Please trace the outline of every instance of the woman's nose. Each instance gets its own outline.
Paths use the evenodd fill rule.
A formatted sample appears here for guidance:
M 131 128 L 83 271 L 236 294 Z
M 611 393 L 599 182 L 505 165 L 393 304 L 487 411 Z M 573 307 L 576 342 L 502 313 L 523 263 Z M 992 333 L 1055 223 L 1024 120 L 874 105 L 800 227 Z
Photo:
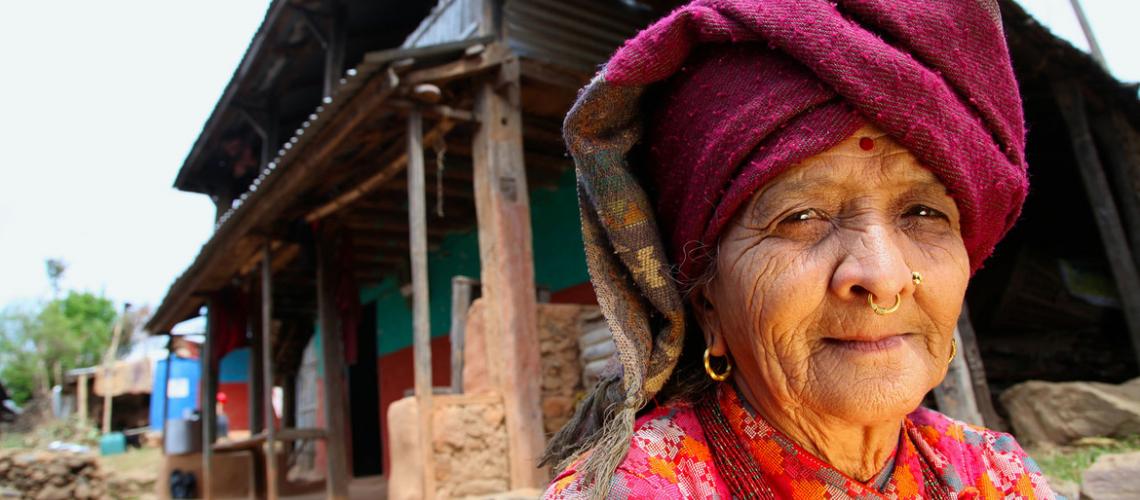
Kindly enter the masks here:
M 868 293 L 873 295 L 875 301 L 889 306 L 894 303 L 896 294 L 905 297 L 912 293 L 911 270 L 905 260 L 900 235 L 889 226 L 876 224 L 856 230 L 852 230 L 850 236 L 843 239 L 842 255 L 832 277 L 831 288 L 840 298 L 847 300 L 865 300 Z

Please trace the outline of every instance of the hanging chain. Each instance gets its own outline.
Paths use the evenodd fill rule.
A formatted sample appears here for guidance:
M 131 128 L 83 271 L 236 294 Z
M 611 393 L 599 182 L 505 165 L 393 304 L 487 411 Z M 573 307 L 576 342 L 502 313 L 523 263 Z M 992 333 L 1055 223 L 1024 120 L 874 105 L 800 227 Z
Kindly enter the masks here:
M 436 182 L 436 215 L 440 218 L 444 218 L 443 197 L 443 178 L 445 167 L 444 163 L 447 146 L 444 138 L 440 136 L 433 146 L 436 154 L 436 163 L 437 167 Z

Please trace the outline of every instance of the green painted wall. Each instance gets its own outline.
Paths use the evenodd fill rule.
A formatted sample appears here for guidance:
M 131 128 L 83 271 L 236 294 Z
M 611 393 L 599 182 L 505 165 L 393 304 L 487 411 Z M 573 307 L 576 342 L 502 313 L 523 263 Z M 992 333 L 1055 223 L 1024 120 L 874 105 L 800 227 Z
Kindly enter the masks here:
M 574 172 L 569 170 L 560 178 L 556 189 L 536 189 L 530 191 L 531 213 L 536 285 L 554 292 L 588 281 L 578 211 Z M 437 250 L 429 253 L 428 260 L 431 333 L 433 337 L 445 335 L 450 330 L 451 292 L 451 278 L 457 274 L 478 278 L 480 274 L 478 239 L 476 231 L 447 235 Z M 400 285 L 395 277 L 389 277 L 377 285 L 361 289 L 361 303 L 376 302 L 377 315 L 378 357 L 409 347 L 412 343 L 412 318 L 410 298 L 406 300 L 400 293 Z

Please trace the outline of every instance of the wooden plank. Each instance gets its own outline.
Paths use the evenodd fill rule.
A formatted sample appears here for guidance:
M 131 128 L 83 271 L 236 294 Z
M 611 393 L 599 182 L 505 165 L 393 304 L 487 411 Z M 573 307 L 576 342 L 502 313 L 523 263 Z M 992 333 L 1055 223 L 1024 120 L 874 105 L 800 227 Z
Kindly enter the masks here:
M 336 304 L 336 282 L 333 274 L 335 254 L 331 239 L 332 235 L 325 231 L 318 233 L 317 263 L 318 311 L 324 372 L 323 381 L 325 400 L 326 429 L 328 434 L 327 445 L 327 460 L 326 491 L 328 498 L 340 500 L 347 499 L 349 474 L 346 451 L 347 438 L 345 367 L 345 356 Z
M 327 439 L 327 433 L 325 429 L 317 428 L 284 428 L 276 433 L 276 439 L 283 441 L 311 440 L 320 439 Z
M 424 170 L 422 116 L 418 109 L 409 113 L 407 134 L 409 230 L 410 253 L 413 288 L 413 318 L 414 386 L 418 405 L 419 437 L 423 462 L 423 491 L 426 498 L 435 498 L 435 479 L 432 440 L 432 369 L 427 254 L 425 177 Z
M 1082 88 L 1074 81 L 1054 82 L 1054 95 L 1069 129 L 1075 159 L 1092 208 L 1094 216 L 1119 293 L 1130 336 L 1136 356 L 1140 360 L 1140 276 L 1129 244 L 1090 130 Z
M 212 465 L 213 459 L 213 445 L 216 439 L 217 426 L 216 411 L 217 376 L 212 358 L 215 347 L 214 340 L 216 333 L 214 326 L 214 307 L 216 299 L 210 298 L 207 302 L 207 319 L 206 334 L 203 344 L 200 357 L 201 363 L 201 390 L 200 394 L 202 430 L 202 476 L 200 484 L 200 491 L 207 500 L 212 498 L 211 482 L 213 477 Z
M 973 390 L 973 395 L 977 410 L 981 417 L 983 425 L 988 428 L 1005 432 L 1007 428 L 1005 421 L 998 414 L 994 406 L 975 331 L 970 320 L 968 305 L 964 302 L 958 321 L 956 334 L 958 335 L 959 351 L 958 356 L 963 359 L 968 369 Z
M 479 285 L 477 281 L 465 276 L 452 276 L 452 303 L 450 332 L 451 356 L 451 385 L 453 394 L 461 394 L 463 390 L 463 378 L 465 342 L 465 329 L 467 321 L 467 313 L 473 298 L 473 288 Z
M 500 76 L 477 82 L 475 109 L 481 124 L 474 135 L 473 164 L 481 264 L 482 297 L 488 302 L 488 339 L 496 339 L 498 352 L 502 355 L 500 384 L 502 389 L 508 434 L 508 460 L 511 489 L 543 488 L 549 479 L 548 471 L 537 467 L 544 445 L 539 386 L 541 375 L 528 191 L 523 156 L 522 122 L 519 101 L 519 64 L 516 56 L 502 63 Z
M 272 251 L 268 241 L 262 248 L 261 279 L 261 318 L 260 327 L 261 349 L 260 353 L 262 374 L 261 399 L 260 403 L 263 410 L 262 416 L 264 419 L 262 427 L 266 434 L 265 452 L 267 499 L 278 499 L 279 480 L 276 441 L 276 429 L 273 406 L 273 378 L 274 374 L 272 336 L 273 301 L 272 296 Z

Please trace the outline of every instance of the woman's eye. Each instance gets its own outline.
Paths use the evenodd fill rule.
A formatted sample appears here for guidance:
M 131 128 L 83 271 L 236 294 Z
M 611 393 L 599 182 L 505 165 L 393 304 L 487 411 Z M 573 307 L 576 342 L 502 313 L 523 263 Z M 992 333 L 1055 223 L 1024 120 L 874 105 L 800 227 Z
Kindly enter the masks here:
M 906 210 L 905 216 L 912 216 L 928 218 L 941 218 L 945 219 L 948 217 L 942 212 L 924 205 L 916 205 Z
M 794 213 L 784 218 L 781 222 L 789 222 L 791 223 L 809 221 L 823 218 L 817 209 L 806 209 Z

